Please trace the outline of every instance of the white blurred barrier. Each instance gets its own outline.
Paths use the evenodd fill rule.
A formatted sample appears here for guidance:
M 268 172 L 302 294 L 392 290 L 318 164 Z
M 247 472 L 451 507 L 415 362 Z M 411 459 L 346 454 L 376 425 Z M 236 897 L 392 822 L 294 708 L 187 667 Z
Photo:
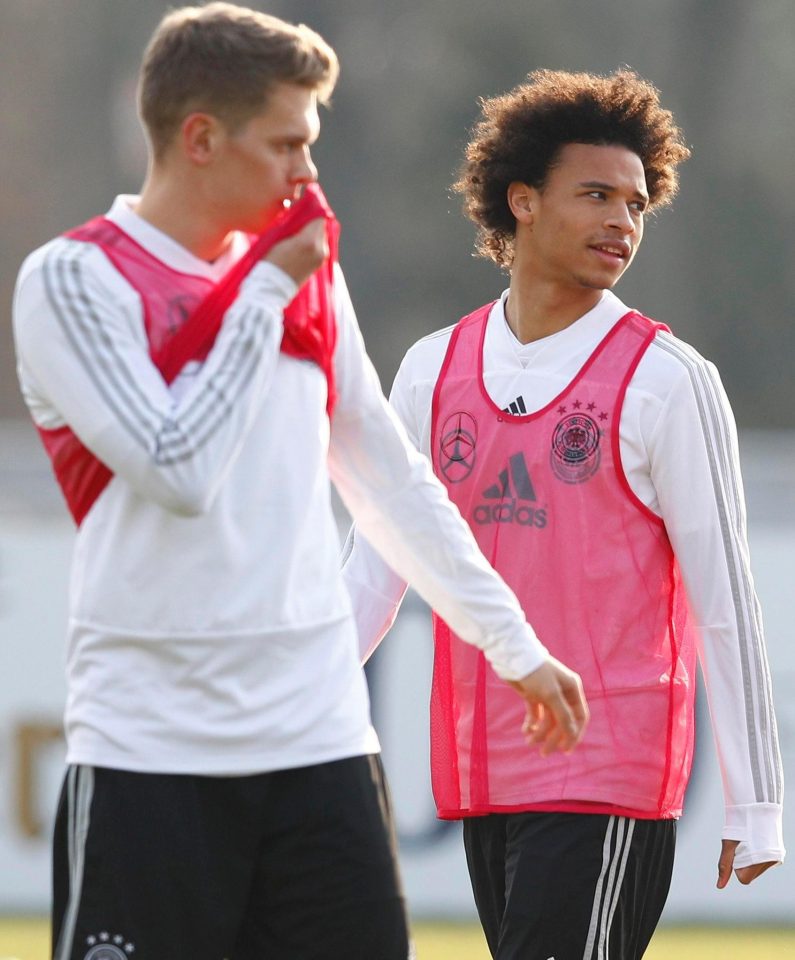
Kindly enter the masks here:
M 46 908 L 49 897 L 49 835 L 63 767 L 64 747 L 60 737 L 62 705 L 64 701 L 63 640 L 66 611 L 66 586 L 72 537 L 71 521 L 64 518 L 4 515 L 0 516 L 0 786 L 0 912 L 39 911 Z
M 63 766 L 63 744 L 59 734 L 63 697 L 63 630 L 72 526 L 53 493 L 27 431 L 0 427 L 0 679 L 0 913 L 46 911 L 49 899 L 49 836 Z M 396 624 L 369 667 L 375 725 L 379 731 L 398 816 L 404 878 L 413 916 L 472 917 L 473 911 L 458 825 L 437 821 L 429 788 L 427 715 L 432 652 L 428 611 L 415 595 L 409 594 Z M 744 466 L 751 510 L 751 547 L 756 580 L 764 612 L 785 770 L 795 771 L 795 649 L 790 630 L 789 595 L 791 573 L 795 568 L 795 495 L 792 484 L 795 440 L 791 434 L 750 436 L 744 443 Z M 671 921 L 795 922 L 795 868 L 789 863 L 744 889 L 734 881 L 726 891 L 714 889 L 722 823 L 722 798 L 708 721 L 702 715 L 694 771 L 680 832 L 674 881 L 664 919 Z M 795 846 L 795 815 L 792 800 L 785 823 L 785 839 Z
M 399 822 L 402 870 L 414 916 L 473 915 L 474 909 L 467 878 L 459 826 L 436 821 L 429 786 L 427 712 L 431 666 L 430 620 L 426 607 L 410 594 L 391 634 L 384 641 L 370 672 L 374 719 L 379 732 Z M 723 815 L 723 802 L 719 774 L 704 697 L 699 698 L 696 756 L 683 818 L 679 823 L 675 872 L 664 916 L 667 922 L 795 923 L 795 868 L 790 861 L 745 888 L 735 880 L 722 892 L 715 888 Z M 785 773 L 795 771 L 795 649 L 789 629 L 789 581 L 795 565 L 795 524 L 781 527 L 764 526 L 753 531 L 751 549 L 766 626 Z M 795 851 L 795 800 L 785 807 L 785 839 Z

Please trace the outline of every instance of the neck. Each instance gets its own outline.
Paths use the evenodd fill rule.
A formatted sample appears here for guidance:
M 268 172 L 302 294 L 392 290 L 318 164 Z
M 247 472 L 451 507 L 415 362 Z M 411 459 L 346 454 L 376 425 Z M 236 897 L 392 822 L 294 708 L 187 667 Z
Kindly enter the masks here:
M 511 273 L 511 280 L 506 306 L 506 321 L 520 343 L 529 343 L 557 333 L 575 322 L 599 302 L 603 294 L 603 290 L 584 287 L 563 287 L 559 284 L 538 279 L 529 272 L 515 265 Z
M 228 228 L 217 220 L 210 205 L 202 203 L 200 186 L 186 178 L 179 178 L 150 172 L 144 185 L 135 213 L 199 258 L 211 262 L 223 254 L 231 241 L 231 234 Z

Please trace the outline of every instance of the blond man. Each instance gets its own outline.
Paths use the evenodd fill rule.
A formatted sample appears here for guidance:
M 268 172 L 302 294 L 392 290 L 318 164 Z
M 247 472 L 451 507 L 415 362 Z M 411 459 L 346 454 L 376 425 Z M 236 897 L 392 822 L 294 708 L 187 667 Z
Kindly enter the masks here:
M 140 958 L 404 960 L 409 942 L 388 801 L 357 651 L 356 629 L 338 568 L 339 545 L 329 497 L 332 480 L 371 542 L 526 699 L 527 738 L 547 751 L 573 749 L 588 718 L 578 677 L 546 655 L 513 595 L 485 562 L 468 530 L 388 409 L 366 354 L 336 256 L 336 221 L 316 188 L 310 149 L 319 133 L 318 107 L 333 90 L 338 68 L 334 51 L 312 30 L 224 2 L 168 13 L 148 45 L 141 72 L 140 110 L 150 143 L 151 165 L 140 197 L 118 197 L 110 210 L 32 253 L 21 270 L 14 306 L 21 387 L 78 527 L 68 623 L 67 765 L 54 842 L 53 956 L 60 960 Z

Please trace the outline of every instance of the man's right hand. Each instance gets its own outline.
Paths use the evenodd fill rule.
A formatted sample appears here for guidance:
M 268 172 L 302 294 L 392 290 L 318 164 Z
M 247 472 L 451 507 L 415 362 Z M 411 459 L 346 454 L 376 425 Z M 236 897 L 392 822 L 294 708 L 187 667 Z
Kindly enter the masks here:
M 526 700 L 527 714 L 522 729 L 529 746 L 539 745 L 543 757 L 555 751 L 571 752 L 583 737 L 589 718 L 589 710 L 586 702 L 580 677 L 550 655 L 542 666 L 518 681 L 509 681 L 510 685 Z
M 275 244 L 264 259 L 278 267 L 290 276 L 300 288 L 322 264 L 329 254 L 324 218 L 318 218 L 306 224 L 300 231 Z

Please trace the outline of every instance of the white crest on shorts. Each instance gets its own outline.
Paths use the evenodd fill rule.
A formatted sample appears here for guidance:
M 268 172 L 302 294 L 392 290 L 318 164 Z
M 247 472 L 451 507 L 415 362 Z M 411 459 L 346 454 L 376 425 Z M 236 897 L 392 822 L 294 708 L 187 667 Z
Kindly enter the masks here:
M 92 934 L 86 937 L 86 944 L 89 948 L 84 956 L 84 960 L 130 960 L 135 951 L 135 945 L 127 938 L 119 933 L 111 935 L 108 931 L 103 931 L 98 934 Z

